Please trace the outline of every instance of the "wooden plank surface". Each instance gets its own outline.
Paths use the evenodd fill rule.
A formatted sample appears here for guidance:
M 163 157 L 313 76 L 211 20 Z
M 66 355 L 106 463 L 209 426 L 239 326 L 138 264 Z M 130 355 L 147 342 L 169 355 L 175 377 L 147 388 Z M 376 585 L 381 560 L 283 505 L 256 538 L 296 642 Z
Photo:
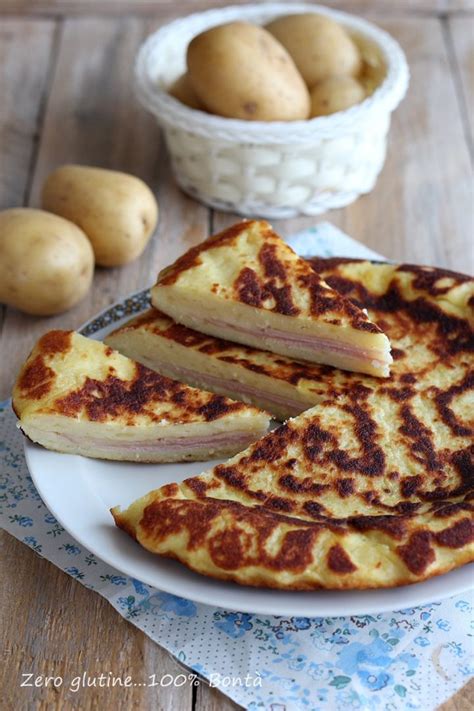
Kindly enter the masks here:
M 124 14 L 170 15 L 177 11 L 181 14 L 233 4 L 245 4 L 248 0 L 234 0 L 230 3 L 225 0 L 180 0 L 179 4 L 171 0 L 0 0 L 0 13 L 39 15 L 97 15 L 120 16 Z M 474 0 L 389 0 L 335 0 L 326 0 L 320 4 L 355 13 L 364 14 L 376 12 L 385 15 L 392 13 L 422 15 L 434 14 L 440 16 L 451 13 L 463 14 L 474 11 Z M 299 0 L 289 0 L 294 3 Z
M 23 204 L 28 187 L 43 105 L 46 98 L 45 94 L 48 83 L 54 40 L 55 24 L 51 21 L 16 20 L 4 18 L 0 25 L 0 143 L 1 149 L 0 172 L 0 209 Z
M 466 125 L 468 137 L 472 144 L 474 137 L 474 22 L 474 17 L 454 17 L 447 20 L 454 57 L 455 61 L 454 70 L 459 73 L 459 80 L 461 92 L 461 104 L 466 112 Z
M 147 33 L 169 17 L 210 5 L 206 0 L 170 2 L 60 0 L 12 3 L 0 0 L 0 12 L 85 15 L 58 21 L 2 18 L 0 25 L 0 62 L 7 71 L 0 73 L 0 137 L 3 149 L 0 170 L 0 205 L 37 204 L 42 180 L 54 166 L 65 161 L 91 163 L 132 172 L 145 179 L 158 196 L 161 211 L 159 231 L 140 260 L 119 270 L 97 269 L 91 294 L 69 313 L 50 319 L 36 319 L 7 308 L 0 336 L 0 398 L 8 395 L 16 368 L 40 333 L 52 327 L 74 327 L 119 297 L 152 282 L 157 270 L 210 232 L 209 211 L 181 194 L 172 181 L 165 152 L 153 120 L 135 104 L 132 88 L 132 66 L 136 49 Z M 412 74 L 410 93 L 394 117 L 386 164 L 374 191 L 347 208 L 322 216 L 389 257 L 467 270 L 472 259 L 472 200 L 466 126 L 472 127 L 472 41 L 465 17 L 435 18 L 439 14 L 473 10 L 471 2 L 428 2 L 400 0 L 390 4 L 390 19 L 386 15 L 386 4 L 363 0 L 336 3 L 345 9 L 377 11 L 373 18 L 399 40 L 408 56 Z M 27 695 L 15 682 L 32 664 L 39 673 L 58 673 L 69 679 L 85 670 L 101 672 L 105 665 L 117 674 L 127 670 L 137 680 L 146 672 L 178 673 L 182 670 L 169 656 L 131 625 L 122 620 L 109 605 L 3 532 L 0 537 L 2 638 L 7 640 L 6 661 L 0 672 L 8 676 L 6 708 L 152 708 L 175 711 L 229 711 L 236 706 L 216 691 L 203 686 L 169 691 L 141 688 L 101 691 L 89 689 L 76 695 L 69 691 L 35 690 Z M 472 707 L 473 684 L 443 706 L 443 711 L 465 711 Z M 285 235 L 314 223 L 314 218 L 300 218 L 274 223 Z M 233 215 L 213 214 L 212 225 L 217 230 L 233 220 Z M 453 44 L 442 27 L 448 21 Z M 120 17 L 124 11 L 137 13 L 137 17 Z M 89 11 L 104 17 L 86 17 Z M 26 89 L 17 95 L 16 86 Z

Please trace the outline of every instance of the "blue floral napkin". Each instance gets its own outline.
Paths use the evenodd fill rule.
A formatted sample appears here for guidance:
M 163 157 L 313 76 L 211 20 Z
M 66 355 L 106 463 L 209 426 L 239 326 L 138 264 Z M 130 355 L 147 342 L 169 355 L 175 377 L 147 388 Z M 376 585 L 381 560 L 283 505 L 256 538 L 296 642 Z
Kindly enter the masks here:
M 236 613 L 195 603 L 160 591 L 122 574 L 101 561 L 71 538 L 44 505 L 28 473 L 23 453 L 23 441 L 7 401 L 0 406 L 0 526 L 83 584 L 106 598 L 118 612 L 177 658 L 185 667 L 176 677 L 153 675 L 132 682 L 180 686 L 205 680 L 246 708 L 273 711 L 319 711 L 352 709 L 382 711 L 413 709 L 432 710 L 462 687 L 474 674 L 473 641 L 474 637 L 473 598 L 466 594 L 437 603 L 393 613 L 370 616 L 329 618 L 279 617 Z M 290 242 L 301 254 L 334 255 L 381 258 L 326 222 L 295 236 Z

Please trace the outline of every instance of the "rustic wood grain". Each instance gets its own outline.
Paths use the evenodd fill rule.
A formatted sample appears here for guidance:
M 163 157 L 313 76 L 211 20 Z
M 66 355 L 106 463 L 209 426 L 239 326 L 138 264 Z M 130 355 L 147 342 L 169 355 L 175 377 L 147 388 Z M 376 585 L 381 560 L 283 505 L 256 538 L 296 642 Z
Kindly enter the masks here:
M 107 601 L 76 582 L 69 576 L 2 531 L 0 539 L 0 548 L 3 571 L 14 571 L 14 576 L 2 575 L 0 585 L 0 603 L 3 623 L 4 657 L 0 672 L 4 675 L 2 705 L 5 710 L 24 708 L 47 709 L 75 709 L 80 710 L 97 708 L 140 709 L 157 709 L 164 711 L 185 711 L 192 708 L 192 689 L 190 685 L 178 689 L 159 686 L 99 688 L 81 688 L 74 693 L 73 679 L 85 673 L 92 678 L 109 672 L 124 679 L 130 675 L 133 684 L 149 683 L 149 675 L 177 674 L 182 671 L 171 657 L 136 628 L 121 617 Z M 59 676 L 64 681 L 57 689 L 51 684 L 37 688 L 20 686 L 28 672 L 38 676 Z M 12 583 L 21 594 L 12 595 Z
M 59 16 L 66 15 L 101 15 L 114 16 L 126 14 L 156 15 L 162 14 L 167 16 L 176 13 L 183 14 L 214 7 L 225 6 L 231 4 L 225 0 L 190 0 L 180 0 L 179 5 L 171 0 L 0 0 L 0 13 Z M 464 13 L 474 11 L 474 0 L 393 0 L 381 2 L 377 0 L 326 0 L 320 4 L 355 13 L 363 14 L 374 12 L 384 15 L 396 13 L 426 15 L 443 15 L 453 13 Z M 233 0 L 232 4 L 244 4 L 249 0 Z M 289 0 L 290 4 L 299 0 Z
M 241 707 L 225 696 L 215 688 L 211 688 L 205 685 L 200 685 L 197 689 L 195 704 L 195 711 L 236 711 L 241 708 Z
M 1 149 L 0 172 L 0 209 L 23 205 L 38 136 L 38 129 L 49 76 L 49 66 L 53 47 L 55 24 L 51 21 L 16 20 L 5 18 L 0 25 L 0 143 Z
M 0 169 L 0 206 L 22 203 L 26 194 L 29 204 L 36 206 L 43 177 L 56 165 L 66 161 L 88 163 L 129 171 L 145 179 L 159 197 L 161 215 L 158 231 L 141 259 L 123 269 L 97 270 L 91 295 L 69 313 L 50 319 L 36 319 L 7 308 L 0 339 L 0 398 L 9 394 L 16 367 L 39 334 L 52 327 L 77 327 L 80 323 L 121 296 L 151 283 L 158 269 L 209 233 L 209 211 L 181 194 L 170 177 L 167 157 L 154 122 L 134 102 L 131 77 L 134 53 L 145 35 L 170 17 L 224 2 L 204 0 L 154 2 L 142 0 L 50 0 L 21 1 L 0 0 L 0 13 L 78 16 L 55 23 L 48 19 L 1 19 L 0 60 L 3 71 L 0 75 L 0 138 L 2 146 Z M 412 73 L 411 91 L 394 117 L 386 165 L 373 193 L 345 209 L 322 215 L 365 243 L 392 258 L 431 263 L 467 270 L 472 264 L 472 202 L 467 147 L 467 108 L 472 126 L 473 47 L 467 18 L 443 15 L 474 10 L 473 2 L 465 0 L 395 0 L 391 4 L 365 0 L 345 0 L 335 3 L 339 8 L 373 14 L 373 19 L 395 35 L 407 53 Z M 229 711 L 238 707 L 215 690 L 202 685 L 193 689 L 87 689 L 76 694 L 64 689 L 19 689 L 19 676 L 28 670 L 50 675 L 56 673 L 68 680 L 84 671 L 127 673 L 139 681 L 149 672 L 178 674 L 182 670 L 166 653 L 118 615 L 108 604 L 3 532 L 0 536 L 2 636 L 7 642 L 0 674 L 4 674 L 5 708 L 66 709 L 129 708 L 171 711 Z M 466 711 L 472 707 L 474 687 L 471 683 L 440 708 L 444 711 Z M 274 222 L 283 235 L 314 223 L 313 217 Z M 213 226 L 217 229 L 235 220 L 233 215 L 213 214 Z M 452 43 L 442 28 L 447 21 Z M 138 17 L 121 17 L 125 13 L 135 13 Z
M 461 98 L 461 107 L 466 113 L 466 131 L 472 146 L 474 135 L 474 24 L 474 18 L 470 17 L 464 17 L 462 18 L 449 18 L 447 21 L 455 62 L 455 71 L 459 73 L 460 87 L 462 95 Z

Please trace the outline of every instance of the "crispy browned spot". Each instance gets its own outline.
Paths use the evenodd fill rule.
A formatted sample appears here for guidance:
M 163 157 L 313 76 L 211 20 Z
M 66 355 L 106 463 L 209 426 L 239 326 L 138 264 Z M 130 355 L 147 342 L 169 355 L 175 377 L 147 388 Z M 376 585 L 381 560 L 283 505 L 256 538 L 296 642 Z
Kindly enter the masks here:
M 248 267 L 243 267 L 234 283 L 234 288 L 236 292 L 238 299 L 245 304 L 256 307 L 260 307 L 265 299 L 265 294 L 256 272 Z
M 327 557 L 328 568 L 332 570 L 333 572 L 341 574 L 346 574 L 354 572 L 357 568 L 352 561 L 349 556 L 341 545 L 337 544 L 330 547 Z
M 272 244 L 264 244 L 260 250 L 258 258 L 263 267 L 265 276 L 270 278 L 277 277 L 283 280 L 286 276 L 285 266 L 280 261 L 277 256 L 277 252 L 276 245 Z
M 407 477 L 400 482 L 400 489 L 403 497 L 410 498 L 408 497 L 412 496 L 417 493 L 418 488 L 422 485 L 422 477 L 418 476 L 411 476 Z
M 38 347 L 41 352 L 48 355 L 54 355 L 58 353 L 64 353 L 70 350 L 73 332 L 69 331 L 53 330 L 42 336 L 38 343 Z
M 236 412 L 236 411 L 246 407 L 242 402 L 231 402 L 227 397 L 216 395 L 209 399 L 209 401 L 197 409 L 197 413 L 203 416 L 206 421 L 212 421 L 232 412 Z
M 441 391 L 437 389 L 434 400 L 441 418 L 446 425 L 450 428 L 453 433 L 458 436 L 469 436 L 474 433 L 473 428 L 465 425 L 459 422 L 450 406 L 453 399 L 469 390 L 474 390 L 474 369 L 471 372 L 467 373 L 461 382 L 450 387 L 445 391 Z
M 463 518 L 448 528 L 434 534 L 434 538 L 439 545 L 451 548 L 460 548 L 474 541 L 474 524 L 472 519 Z
M 215 247 L 221 244 L 231 244 L 243 231 L 247 230 L 251 221 L 244 220 L 209 238 L 203 242 L 190 248 L 186 253 L 176 260 L 173 264 L 162 271 L 159 276 L 159 283 L 162 285 L 169 285 L 175 283 L 181 273 L 195 266 L 200 263 L 200 253 L 211 247 Z
M 52 387 L 55 376 L 54 371 L 46 365 L 42 355 L 37 355 L 23 370 L 18 382 L 18 387 L 22 392 L 22 396 L 33 400 L 40 399 L 49 392 Z
M 350 457 L 346 451 L 339 449 L 335 449 L 328 454 L 328 458 L 336 464 L 338 468 L 344 471 L 355 471 L 370 476 L 378 476 L 384 473 L 385 466 L 385 456 L 381 448 L 377 442 L 377 427 L 376 423 L 368 413 L 359 405 L 347 405 L 342 408 L 352 415 L 355 421 L 354 431 L 363 452 L 361 456 L 357 457 Z
M 336 483 L 336 487 L 339 494 L 341 498 L 345 498 L 353 494 L 355 490 L 354 483 L 354 479 L 350 478 L 341 478 Z
M 36 346 L 37 354 L 27 362 L 20 375 L 16 386 L 22 391 L 22 396 L 35 400 L 40 399 L 49 392 L 52 388 L 55 377 L 55 373 L 47 364 L 45 358 L 54 356 L 59 353 L 65 353 L 70 349 L 71 345 L 72 331 L 53 330 L 43 335 Z
M 433 443 L 433 434 L 429 428 L 424 425 L 415 415 L 409 407 L 406 405 L 400 409 L 400 414 L 403 424 L 398 428 L 401 433 L 411 440 L 410 449 L 414 458 L 424 466 L 429 471 L 433 471 L 441 468 L 442 466 Z
M 153 502 L 145 508 L 140 524 L 140 528 L 150 540 L 158 543 L 170 536 L 186 532 L 188 539 L 187 547 L 190 552 L 206 544 L 215 563 L 229 569 L 257 564 L 276 570 L 287 570 L 301 573 L 313 560 L 312 548 L 321 527 L 313 523 L 304 524 L 296 519 L 292 519 L 266 510 L 249 508 L 236 502 L 211 499 L 197 501 L 168 499 Z M 278 522 L 289 523 L 296 523 L 302 527 L 286 533 L 279 549 L 274 557 L 268 554 L 265 544 Z M 228 512 L 232 517 L 232 525 L 211 533 L 214 522 L 222 519 Z M 241 523 L 251 529 L 252 545 L 249 545 L 249 532 L 243 530 Z M 255 546 L 256 552 L 252 552 Z
M 422 575 L 426 569 L 435 559 L 435 552 L 431 546 L 431 533 L 428 531 L 419 531 L 412 534 L 406 545 L 398 546 L 397 551 L 407 567 L 414 575 Z
M 250 463 L 262 460 L 266 462 L 273 462 L 279 459 L 283 455 L 287 448 L 289 443 L 298 438 L 298 434 L 288 423 L 281 426 L 260 440 L 255 446 L 246 460 Z
M 406 521 L 402 518 L 398 516 L 355 516 L 347 519 L 348 523 L 356 529 L 360 531 L 379 530 L 397 539 L 401 539 L 406 531 Z
M 204 394 L 200 391 L 196 391 L 178 382 L 157 373 L 137 363 L 135 377 L 129 380 L 123 380 L 113 375 L 108 375 L 104 380 L 98 380 L 88 377 L 80 388 L 56 399 L 53 407 L 63 415 L 73 417 L 84 410 L 90 420 L 103 421 L 109 418 L 130 414 L 135 415 L 144 413 L 153 418 L 152 408 L 153 404 L 165 401 L 173 402 L 182 408 L 180 417 L 199 414 L 208 422 L 245 407 L 242 403 L 232 402 L 218 395 Z M 207 401 L 202 405 L 202 396 L 207 397 Z

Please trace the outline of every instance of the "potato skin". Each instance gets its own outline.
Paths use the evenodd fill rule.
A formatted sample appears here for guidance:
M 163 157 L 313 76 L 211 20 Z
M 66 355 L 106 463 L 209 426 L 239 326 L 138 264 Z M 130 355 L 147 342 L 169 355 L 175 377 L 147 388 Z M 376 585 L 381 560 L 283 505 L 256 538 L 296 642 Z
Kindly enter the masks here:
M 202 104 L 199 100 L 192 86 L 190 78 L 188 73 L 185 73 L 178 78 L 168 89 L 168 93 L 179 101 L 192 109 L 205 110 Z
M 346 76 L 335 76 L 322 81 L 313 87 L 310 93 L 311 99 L 311 118 L 319 116 L 327 115 L 344 110 L 362 101 L 365 97 L 365 92 L 362 86 L 356 79 Z
M 266 25 L 266 29 L 284 46 L 294 61 L 305 82 L 310 89 L 317 83 L 332 76 L 339 75 L 357 76 L 361 68 L 361 56 L 357 47 L 343 27 L 328 17 L 314 13 L 306 13 L 280 17 Z
M 212 28 L 195 37 L 188 46 L 187 57 L 188 70 L 193 88 L 200 100 L 209 111 L 228 118 L 263 121 L 287 121 L 305 119 L 309 116 L 309 93 L 289 54 L 272 36 L 262 28 L 245 22 L 233 22 Z
M 97 264 L 108 267 L 121 266 L 137 258 L 144 250 L 156 226 L 158 214 L 157 203 L 151 191 L 144 182 L 134 176 L 121 172 L 92 167 L 71 164 L 62 166 L 49 175 L 44 184 L 42 192 L 42 207 L 73 222 L 83 230 L 92 244 Z
M 90 242 L 80 228 L 65 219 L 41 210 L 26 208 L 14 208 L 0 212 L 0 301 L 30 314 L 46 316 L 60 313 L 70 308 L 82 299 L 90 288 L 94 269 L 94 256 Z

